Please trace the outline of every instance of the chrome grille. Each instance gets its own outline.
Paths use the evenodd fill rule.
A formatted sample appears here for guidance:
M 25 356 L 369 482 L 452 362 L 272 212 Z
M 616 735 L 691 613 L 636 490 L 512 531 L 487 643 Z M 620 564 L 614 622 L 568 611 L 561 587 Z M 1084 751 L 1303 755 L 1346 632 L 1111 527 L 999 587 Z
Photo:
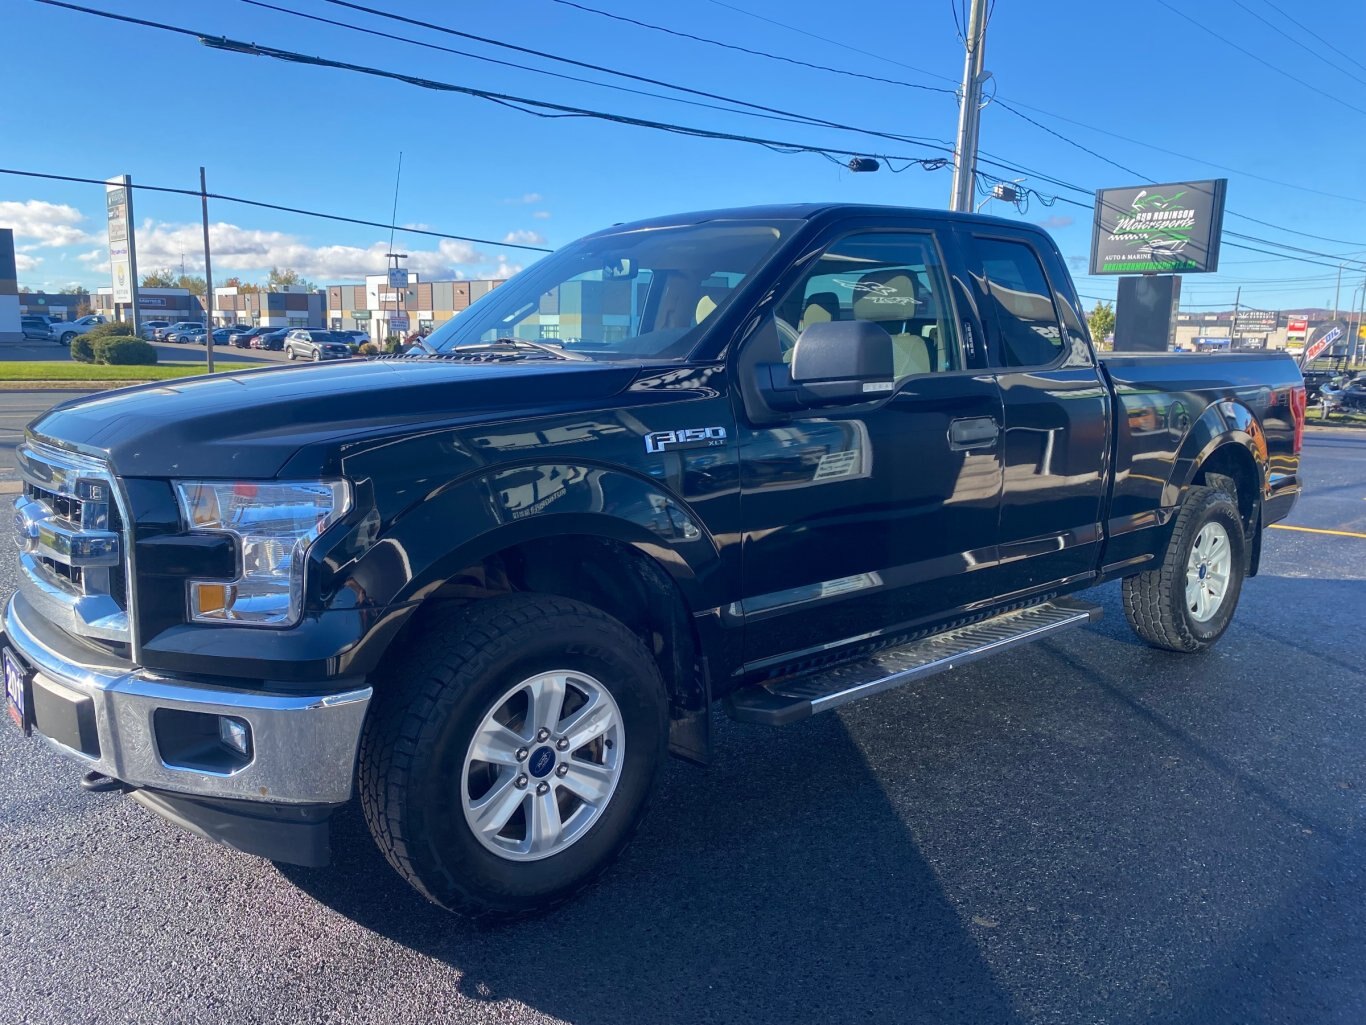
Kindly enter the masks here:
M 119 495 L 112 476 L 102 461 L 28 441 L 18 449 L 19 469 L 24 481 L 23 495 L 15 502 L 15 524 L 20 546 L 20 591 L 36 610 L 62 628 L 82 636 L 113 641 L 129 641 L 126 521 L 119 507 Z

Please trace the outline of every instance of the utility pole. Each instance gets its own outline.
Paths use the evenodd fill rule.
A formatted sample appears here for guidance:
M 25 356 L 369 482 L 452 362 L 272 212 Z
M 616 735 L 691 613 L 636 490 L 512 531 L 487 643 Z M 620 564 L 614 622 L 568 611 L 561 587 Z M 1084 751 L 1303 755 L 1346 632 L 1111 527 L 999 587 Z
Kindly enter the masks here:
M 205 344 L 208 373 L 214 373 L 214 348 L 212 311 L 213 305 L 213 289 L 210 256 L 209 225 L 205 168 L 200 166 L 200 174 L 203 240 L 205 271 L 205 323 L 206 329 Z
M 1335 292 L 1333 320 L 1338 320 L 1341 283 L 1343 268 L 1343 264 L 1340 263 L 1337 276 L 1337 283 Z
M 972 0 L 967 36 L 965 41 L 966 49 L 963 80 L 961 88 L 960 113 L 954 154 L 955 158 L 950 210 L 972 213 L 980 120 L 982 86 L 987 76 L 983 71 L 986 28 L 986 12 L 987 0 Z
M 1240 308 L 1241 286 L 1238 286 L 1236 295 L 1232 322 L 1230 328 L 1230 343 L 1229 348 L 1230 352 L 1234 349 L 1236 332 Z

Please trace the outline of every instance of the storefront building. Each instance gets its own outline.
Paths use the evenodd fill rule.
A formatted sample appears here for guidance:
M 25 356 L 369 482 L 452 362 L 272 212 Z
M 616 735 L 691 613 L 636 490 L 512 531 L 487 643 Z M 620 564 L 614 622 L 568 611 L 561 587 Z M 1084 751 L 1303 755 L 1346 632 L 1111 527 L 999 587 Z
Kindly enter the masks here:
M 410 274 L 408 288 L 395 290 L 389 287 L 387 275 L 367 275 L 364 284 L 334 284 L 327 287 L 327 325 L 330 329 L 367 331 L 372 339 L 381 342 L 394 335 L 405 336 L 414 332 L 427 333 L 503 283 L 503 279 L 451 280 L 425 282 L 416 274 Z
M 324 327 L 326 295 L 322 290 L 312 290 L 294 286 L 281 286 L 274 291 L 242 291 L 235 287 L 215 288 L 214 293 L 213 321 L 216 326 L 305 327 Z

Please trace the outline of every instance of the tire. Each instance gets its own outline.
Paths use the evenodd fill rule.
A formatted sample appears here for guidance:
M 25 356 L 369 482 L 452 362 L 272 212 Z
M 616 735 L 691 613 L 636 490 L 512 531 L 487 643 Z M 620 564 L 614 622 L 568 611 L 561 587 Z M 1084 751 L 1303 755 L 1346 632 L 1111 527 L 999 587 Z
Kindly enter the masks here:
M 311 358 L 313 362 L 319 362 L 322 360 L 322 356 L 321 351 L 315 350 L 313 353 Z
M 295 350 L 291 347 L 287 347 L 285 351 L 288 360 L 296 360 L 296 355 Z
M 72 340 L 75 336 L 75 332 L 66 332 L 61 335 L 59 339 L 60 344 L 64 346 L 69 346 Z
M 424 633 L 385 669 L 361 742 L 359 784 L 362 808 L 375 841 L 395 870 L 429 900 L 448 910 L 476 918 L 507 918 L 544 911 L 569 899 L 603 872 L 631 841 L 652 796 L 668 742 L 668 703 L 660 671 L 641 641 L 616 619 L 577 601 L 545 595 L 510 595 L 437 611 L 426 620 Z M 503 768 L 479 762 L 471 744 L 511 692 L 534 681 L 553 678 L 571 681 L 564 694 L 589 681 L 601 688 L 595 708 L 608 711 L 606 721 L 594 714 L 593 739 L 563 755 L 553 755 L 552 740 L 529 740 Z M 591 757 L 609 764 L 616 749 L 616 779 L 569 837 L 576 816 L 590 805 L 576 806 L 573 779 L 557 782 L 593 746 Z M 503 829 L 512 836 L 476 835 L 469 805 L 482 796 L 492 798 L 504 780 L 525 781 L 524 798 L 504 789 L 515 808 Z M 535 852 L 531 817 L 541 787 L 561 803 L 554 820 L 565 816 L 563 845 Z M 471 794 L 477 771 L 498 773 L 483 795 Z M 514 852 L 519 815 L 528 851 Z M 509 727 L 526 737 L 534 727 L 513 720 Z M 573 711 L 554 722 L 572 723 Z M 593 760 L 595 776 L 604 770 Z
M 1137 635 L 1152 647 L 1190 654 L 1208 649 L 1223 635 L 1234 615 L 1248 563 L 1248 550 L 1236 499 L 1222 484 L 1211 487 L 1194 485 L 1188 489 L 1159 568 L 1123 579 L 1122 590 L 1126 620 Z M 1217 554 L 1223 550 L 1220 542 L 1227 547 L 1227 577 L 1219 581 L 1217 567 L 1223 564 Z M 1201 543 L 1205 554 L 1193 556 L 1191 550 Z M 1221 592 L 1216 602 L 1212 597 L 1216 579 Z

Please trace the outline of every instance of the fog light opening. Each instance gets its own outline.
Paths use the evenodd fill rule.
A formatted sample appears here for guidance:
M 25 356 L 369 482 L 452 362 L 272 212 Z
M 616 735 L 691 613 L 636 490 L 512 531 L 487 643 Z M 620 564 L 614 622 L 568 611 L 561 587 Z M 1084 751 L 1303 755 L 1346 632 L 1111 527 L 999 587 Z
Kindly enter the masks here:
M 250 726 L 243 720 L 239 718 L 226 716 L 219 716 L 218 721 L 219 742 L 230 750 L 247 758 L 251 758 L 251 733 Z

